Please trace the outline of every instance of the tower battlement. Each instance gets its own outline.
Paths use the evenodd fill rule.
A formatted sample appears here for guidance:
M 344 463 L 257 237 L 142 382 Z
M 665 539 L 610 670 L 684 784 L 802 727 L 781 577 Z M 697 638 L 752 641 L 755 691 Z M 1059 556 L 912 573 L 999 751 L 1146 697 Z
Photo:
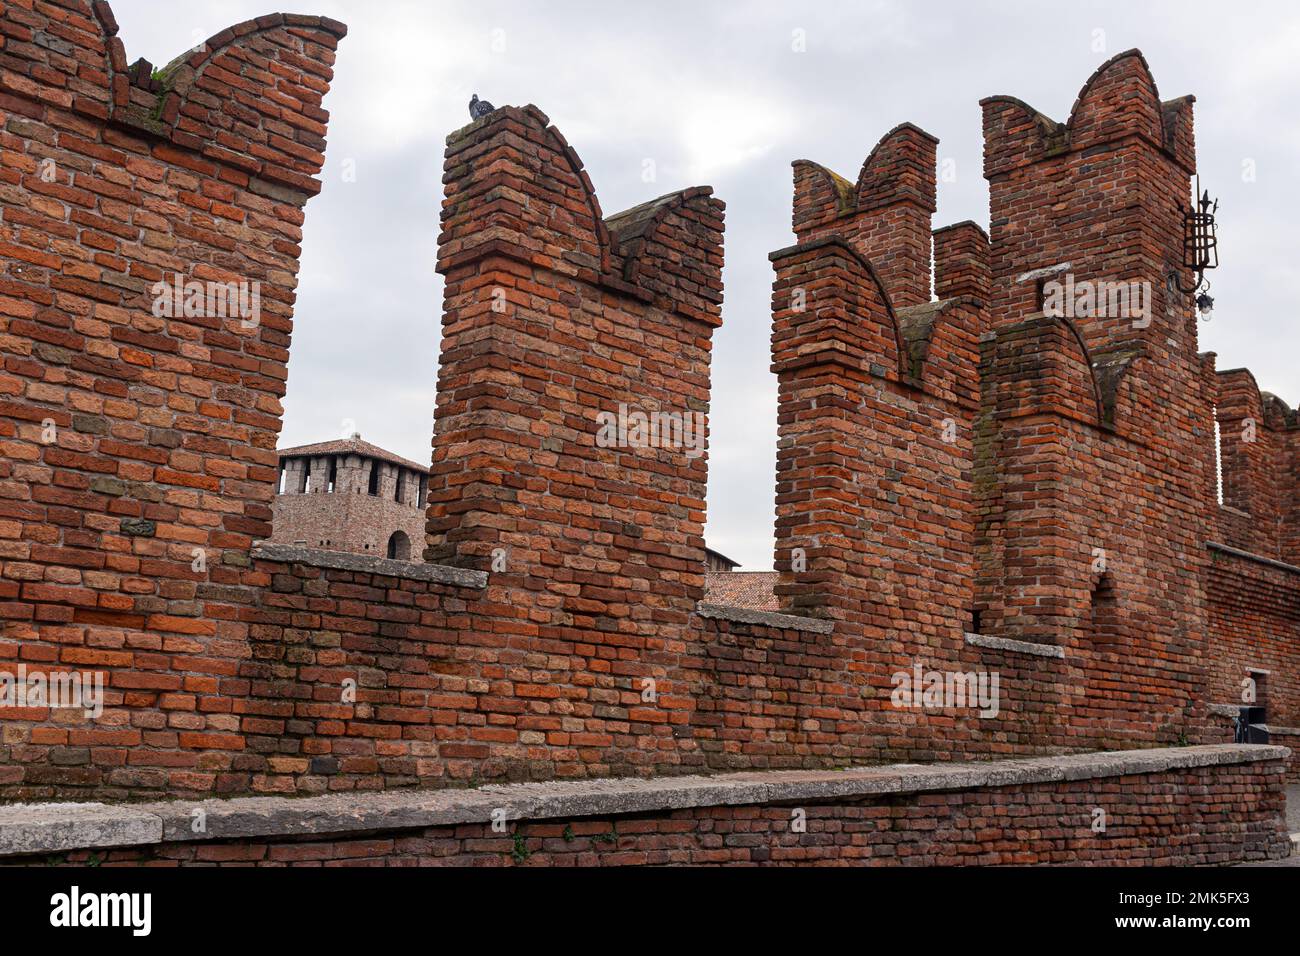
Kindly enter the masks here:
M 936 207 L 936 154 L 938 139 L 907 122 L 888 132 L 867 156 L 854 186 L 826 168 L 805 160 L 794 162 L 795 193 L 793 215 L 794 230 L 801 244 L 829 235 L 839 236 L 874 265 L 897 308 L 929 302 L 931 285 L 930 219 Z

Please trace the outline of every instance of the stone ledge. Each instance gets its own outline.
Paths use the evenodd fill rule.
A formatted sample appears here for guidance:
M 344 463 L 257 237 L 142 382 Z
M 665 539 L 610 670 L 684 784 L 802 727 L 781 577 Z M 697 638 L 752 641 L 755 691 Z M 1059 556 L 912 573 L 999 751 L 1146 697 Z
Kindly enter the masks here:
M 1065 648 L 1055 645 L 1046 645 L 966 632 L 965 639 L 967 644 L 988 649 L 993 649 L 1048 658 L 1065 659 Z
M 369 832 L 490 822 L 497 810 L 507 819 L 545 820 L 660 812 L 701 807 L 796 803 L 1120 777 L 1190 768 L 1286 760 L 1291 751 L 1281 746 L 1223 744 L 1197 747 L 1085 754 L 944 765 L 899 765 L 832 771 L 768 771 L 721 775 L 492 785 L 472 790 L 408 791 L 338 794 L 307 798 L 266 797 L 144 804 L 113 808 L 98 804 L 19 805 L 0 808 L 0 856 L 47 853 L 80 848 L 251 838 Z
M 90 803 L 86 804 L 45 804 L 0 806 L 0 856 L 58 853 L 73 850 L 134 846 L 159 843 L 164 838 L 163 818 L 158 814 L 131 805 L 118 806 Z
M 1023 273 L 1016 278 L 1015 283 L 1020 284 L 1036 281 L 1067 273 L 1073 268 L 1072 263 L 1067 262 L 1037 269 Z
M 785 629 L 824 634 L 834 633 L 834 622 L 830 621 L 772 612 L 714 604 L 700 603 L 695 611 L 700 617 Z
M 1300 736 L 1300 728 L 1266 724 L 1254 725 L 1270 735 L 1287 736 Z
M 439 583 L 468 588 L 482 589 L 487 587 L 489 575 L 485 572 L 441 565 L 383 559 L 354 554 L 277 544 L 259 544 L 252 549 L 252 558 L 302 564 L 315 567 L 343 570 Z
M 1293 574 L 1300 575 L 1300 567 L 1250 552 L 1228 546 L 1217 542 L 1208 541 L 1205 546 L 1209 550 L 1233 556 L 1244 560 L 1275 568 Z

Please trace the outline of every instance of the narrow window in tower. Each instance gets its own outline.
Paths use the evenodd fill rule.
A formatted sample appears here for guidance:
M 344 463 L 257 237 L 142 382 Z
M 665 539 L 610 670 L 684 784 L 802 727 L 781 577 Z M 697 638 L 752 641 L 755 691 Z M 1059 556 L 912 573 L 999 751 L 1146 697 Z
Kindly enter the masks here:
M 330 461 L 328 485 L 327 492 L 334 493 L 336 489 L 337 479 L 337 458 L 331 457 Z
M 407 483 L 406 470 L 399 468 L 397 470 L 397 478 L 395 486 L 394 500 L 400 503 L 404 503 Z
M 1220 424 L 1217 415 L 1217 406 L 1214 406 L 1212 411 L 1214 423 L 1214 441 L 1216 484 L 1216 500 L 1221 507 L 1224 503 L 1223 463 L 1222 454 L 1222 436 Z
M 368 489 L 368 493 L 373 496 L 379 495 L 379 472 L 380 462 L 372 460 L 370 463 L 370 469 Z

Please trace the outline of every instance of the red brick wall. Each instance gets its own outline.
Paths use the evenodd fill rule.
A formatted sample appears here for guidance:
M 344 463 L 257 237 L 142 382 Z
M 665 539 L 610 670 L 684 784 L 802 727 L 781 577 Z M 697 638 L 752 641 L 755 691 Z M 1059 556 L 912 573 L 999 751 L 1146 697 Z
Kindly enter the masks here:
M 1249 371 L 1240 369 L 1214 374 L 1222 469 L 1223 502 L 1207 535 L 1217 543 L 1287 565 L 1293 569 L 1245 558 L 1219 549 L 1212 550 L 1208 581 L 1209 615 L 1208 667 L 1209 699 L 1220 705 L 1244 704 L 1242 683 L 1254 668 L 1269 672 L 1255 677 L 1259 684 L 1257 705 L 1264 707 L 1267 725 L 1283 728 L 1300 727 L 1300 571 L 1293 568 L 1298 558 L 1295 533 L 1296 449 L 1300 443 L 1295 415 L 1277 397 L 1261 393 Z M 1231 730 L 1229 721 L 1221 716 L 1217 722 L 1224 739 Z M 1300 761 L 1290 761 L 1290 778 L 1300 780 Z M 1274 739 L 1284 744 L 1297 738 L 1280 735 Z M 1216 356 L 1206 355 L 1211 372 Z
M 689 702 L 676 675 L 683 653 L 682 642 L 668 642 L 643 654 L 633 654 L 628 641 L 596 643 L 593 637 L 528 628 L 531 606 L 520 606 L 517 587 L 508 575 L 493 575 L 486 593 L 377 575 L 258 561 L 270 582 L 254 632 L 244 725 L 248 759 L 263 771 L 230 778 L 219 790 L 269 792 L 381 789 L 387 786 L 474 784 L 485 781 L 633 775 L 703 763 L 675 736 L 687 725 Z M 657 702 L 644 702 L 641 675 L 674 675 L 658 682 Z M 344 703 L 341 690 L 348 678 L 357 682 L 355 703 Z
M 1220 428 L 1220 449 L 1224 508 L 1219 511 L 1218 533 L 1220 542 L 1277 560 L 1300 563 L 1300 551 L 1296 551 L 1296 450 L 1300 445 L 1300 420 L 1278 397 L 1261 392 L 1252 374 L 1243 368 L 1215 374 L 1217 416 Z
M 1267 724 L 1283 728 L 1300 728 L 1300 572 L 1267 566 L 1220 551 L 1214 551 L 1209 575 L 1211 660 L 1208 670 L 1208 698 L 1216 704 L 1240 706 L 1245 703 L 1243 682 L 1249 677 L 1256 679 L 1256 705 L 1264 707 Z M 1217 722 L 1222 741 L 1232 733 L 1230 720 L 1221 717 Z M 1292 780 L 1300 780 L 1300 762 L 1293 754 L 1289 772 Z M 1290 747 L 1297 738 L 1293 736 L 1277 735 L 1272 741 Z
M 1092 780 L 799 804 L 716 807 L 613 817 L 510 822 L 507 834 L 481 824 L 375 833 L 353 837 L 269 838 L 68 853 L 52 861 L 44 857 L 13 859 L 14 865 L 83 864 L 92 859 L 105 866 L 163 865 L 258 866 L 449 866 L 834 865 L 924 866 L 1078 864 L 1192 866 L 1281 858 L 1290 852 L 1289 842 L 1279 823 L 1284 803 L 1277 763 L 1200 769 Z M 807 832 L 791 832 L 794 809 L 804 810 Z M 1093 832 L 1096 809 L 1105 811 L 1105 832 Z
M 605 218 L 578 156 L 535 107 L 506 107 L 449 137 L 439 266 L 447 281 L 427 530 L 431 560 L 491 572 L 485 589 L 257 558 L 251 542 L 268 534 L 303 209 L 323 160 L 326 94 L 342 25 L 312 17 L 270 17 L 232 27 L 155 79 L 131 77 L 106 4 L 9 2 L 0 21 L 0 228 L 7 255 L 0 278 L 0 659 L 6 667 L 95 670 L 108 675 L 107 711 L 97 722 L 40 707 L 8 714 L 0 744 L 0 797 L 30 799 L 295 792 L 776 766 L 838 766 L 850 760 L 933 759 L 1219 739 L 1204 724 L 1205 539 L 1212 493 L 1210 390 L 1180 303 L 1156 313 L 1178 330 L 1169 351 L 1147 335 L 1141 357 L 1113 353 L 1094 378 L 1078 339 L 1061 323 L 996 319 L 977 296 L 928 300 L 934 140 L 911 126 L 890 133 L 866 164 L 858 187 L 796 167 L 797 247 L 777 254 L 773 354 L 780 391 L 776 553 L 785 608 L 832 623 L 831 631 L 771 629 L 701 618 L 706 460 L 679 447 L 606 447 L 597 441 L 599 412 L 708 413 L 710 337 L 720 318 L 723 207 L 706 188 L 689 189 Z M 1159 284 L 1150 244 L 1166 235 L 1171 198 L 1186 185 L 1191 116 L 1162 113 L 1172 152 L 1127 127 L 1130 105 L 1155 96 L 1129 58 L 1092 85 L 1105 96 L 1076 113 L 1077 145 L 1117 155 L 1097 168 L 1139 177 L 1150 216 L 1117 209 L 1122 256 Z M 994 161 L 993 296 L 1032 246 L 1002 176 L 1033 193 L 1080 180 L 1080 202 L 1108 183 L 1082 153 L 1047 157 L 1036 140 Z M 1003 707 L 998 719 L 891 707 L 892 676 L 914 666 L 1000 674 Z M 167 275 L 262 282 L 260 322 L 153 315 L 151 286 Z M 1088 623 L 1091 547 L 1107 547 L 1121 612 L 1112 634 Z M 1064 660 L 969 646 L 963 634 L 980 608 L 994 633 L 1056 643 Z M 1111 261 L 1068 229 L 1059 251 Z M 1124 135 L 1097 132 L 1103 110 L 1113 111 Z M 977 238 L 969 271 L 983 270 Z
M 986 304 L 991 292 L 990 246 L 988 234 L 977 224 L 967 221 L 936 230 L 933 235 L 934 251 L 935 295 L 940 300 L 968 295 Z
M 273 19 L 232 28 L 148 88 L 116 82 L 124 63 L 107 10 L 69 9 L 85 54 L 113 67 L 98 80 L 129 98 L 79 119 L 57 91 L 79 67 L 71 61 L 38 68 L 27 59 L 45 54 L 32 35 L 71 30 L 25 8 L 6 7 L 5 86 L 5 155 L 5 223 L 27 223 L 26 246 L 80 248 L 55 238 L 68 205 L 100 203 L 93 189 L 48 205 L 37 159 L 53 148 L 70 183 L 147 179 L 148 188 L 114 198 L 124 226 L 122 271 L 141 274 L 128 292 L 104 263 L 58 298 L 63 275 L 45 270 L 6 286 L 6 360 L 13 401 L 5 405 L 8 563 L 4 581 L 5 659 L 50 668 L 93 668 L 108 675 L 107 716 L 93 724 L 39 707 L 15 715 L 6 732 L 0 782 L 10 797 L 303 790 L 484 778 L 620 773 L 682 761 L 676 737 L 693 703 L 666 674 L 681 655 L 703 587 L 704 459 L 673 448 L 597 447 L 597 413 L 628 404 L 643 412 L 707 413 L 709 337 L 720 308 L 722 206 L 703 188 L 682 191 L 604 221 L 578 157 L 535 108 L 505 108 L 450 139 L 441 268 L 447 276 L 447 302 L 429 522 L 435 550 L 446 562 L 491 567 L 496 545 L 505 552 L 486 596 L 391 579 L 379 581 L 250 559 L 251 541 L 268 536 L 293 290 L 270 279 L 295 273 L 302 204 L 318 187 L 324 95 L 341 26 L 308 18 Z M 164 264 L 188 274 L 225 276 L 236 261 L 263 282 L 268 313 L 253 333 L 216 320 L 155 321 L 142 294 Z M 80 159 L 67 125 L 121 149 Z M 133 102 L 176 124 L 141 131 Z M 49 414 L 60 427 L 58 442 L 43 447 L 40 423 Z M 342 682 L 359 683 L 357 703 L 342 703 Z M 256 248 L 259 259 L 238 260 L 235 248 Z
M 1083 640 L 1069 644 L 1062 659 L 956 643 L 946 645 L 890 630 L 890 641 L 861 639 L 857 629 L 840 626 L 830 635 L 714 620 L 705 635 L 702 667 L 690 685 L 696 701 L 690 733 L 712 769 L 801 768 L 914 761 L 924 762 L 1232 741 L 1224 720 L 1213 720 L 1175 693 L 1160 661 L 1129 660 L 1122 645 L 1091 649 Z M 897 673 L 911 674 L 918 661 L 926 671 L 997 674 L 999 685 L 999 714 L 982 718 L 971 708 L 898 708 L 891 699 Z
M 4 256 L 0 272 L 0 533 L 4 548 L 0 608 L 5 627 L 0 653 L 7 666 L 109 670 L 108 715 L 92 726 L 43 711 L 13 713 L 0 749 L 0 778 L 7 794 L 93 791 L 175 786 L 187 790 L 230 761 L 224 752 L 242 745 L 236 671 L 249 652 L 249 604 L 265 578 L 250 568 L 249 545 L 269 532 L 304 202 L 318 191 L 328 113 L 322 108 L 343 26 L 329 19 L 275 14 L 231 27 L 151 78 L 148 65 L 131 72 L 107 3 L 10 1 L 0 17 L 0 215 Z M 157 315 L 155 282 L 202 281 L 260 283 L 260 314 L 251 320 Z
M 1104 64 L 1085 85 L 1067 123 L 1059 125 L 1008 96 L 984 100 L 985 168 L 991 195 L 992 339 L 985 343 L 981 373 L 983 404 L 976 449 L 978 606 L 982 630 L 995 636 L 1067 645 L 1067 659 L 1081 670 L 1072 701 L 1057 716 L 1086 734 L 1139 740 L 1142 723 L 1192 735 L 1205 719 L 1199 690 L 1206 651 L 1205 541 L 1213 514 L 1212 398 L 1205 386 L 1190 299 L 1167 293 L 1166 278 L 1181 260 L 1180 204 L 1188 203 L 1194 161 L 1189 100 L 1162 104 L 1142 55 L 1130 51 Z M 1069 263 L 1059 280 L 1143 282 L 1150 291 L 1149 315 L 1091 313 L 1044 316 L 1037 284 L 1025 274 Z
M 1214 552 L 1209 581 L 1212 612 L 1211 629 L 1218 649 L 1216 665 L 1211 671 L 1210 694 L 1214 703 L 1237 704 L 1242 703 L 1242 682 L 1249 668 L 1268 670 L 1266 699 L 1269 721 L 1283 726 L 1300 727 L 1300 602 L 1296 602 L 1296 591 L 1300 584 L 1300 573 L 1268 567 L 1222 552 Z

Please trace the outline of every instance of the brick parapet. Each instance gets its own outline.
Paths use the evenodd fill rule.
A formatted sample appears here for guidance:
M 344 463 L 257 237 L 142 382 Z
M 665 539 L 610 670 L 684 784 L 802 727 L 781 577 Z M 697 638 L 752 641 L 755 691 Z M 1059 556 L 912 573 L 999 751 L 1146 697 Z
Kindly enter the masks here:
M 1280 561 L 1300 562 L 1297 500 L 1300 481 L 1297 453 L 1300 449 L 1300 417 L 1278 397 L 1260 390 L 1253 375 L 1246 369 L 1215 371 L 1212 385 L 1217 416 L 1223 507 L 1219 512 L 1218 538 L 1228 544 Z
M 505 107 L 449 137 L 439 268 L 446 275 L 444 325 L 427 527 L 429 560 L 485 569 L 496 559 L 519 587 L 519 600 L 535 601 L 537 587 L 550 592 L 544 619 L 557 627 L 576 617 L 601 629 L 650 635 L 651 621 L 630 624 L 630 606 L 651 597 L 660 626 L 683 626 L 703 594 L 703 533 L 710 340 L 721 298 L 723 205 L 702 186 L 650 202 L 605 220 L 581 160 L 539 109 Z M 621 426 L 630 414 L 668 422 L 668 433 L 641 443 Z M 595 565 L 620 584 L 610 587 L 592 574 Z
M 987 232 L 976 223 L 966 221 L 935 230 L 933 234 L 934 249 L 935 295 L 940 300 L 968 296 L 986 304 L 991 293 L 990 241 Z
M 1287 619 L 1285 588 L 1252 620 L 1229 617 L 1230 588 L 1207 582 L 1213 370 L 1189 349 L 1177 303 L 1159 312 L 1140 349 L 1097 326 L 1078 330 L 980 300 L 981 240 L 976 229 L 955 261 L 944 251 L 938 266 L 944 291 L 963 293 L 930 303 L 928 243 L 933 142 L 913 128 L 894 131 L 867 164 L 894 171 L 847 184 L 807 166 L 797 168 L 796 206 L 830 203 L 826 220 L 778 259 L 773 362 L 780 380 L 777 555 L 786 617 L 751 616 L 701 605 L 707 447 L 698 455 L 597 443 L 596 415 L 622 406 L 706 416 L 713 331 L 720 308 L 723 206 L 703 186 L 604 217 L 576 154 L 535 108 L 504 108 L 451 137 L 440 265 L 447 279 L 429 530 L 433 559 L 457 570 L 420 572 L 268 546 L 304 203 L 338 29 L 288 16 L 218 37 L 177 87 L 132 68 L 116 115 L 116 71 L 89 4 L 8 5 L 1 23 L 0 196 L 8 257 L 0 275 L 0 654 L 6 664 L 102 673 L 107 685 L 101 721 L 31 707 L 10 713 L 0 743 L 0 796 L 8 800 L 319 793 L 461 786 L 496 781 L 647 776 L 847 762 L 952 760 L 1225 739 L 1204 717 L 1212 675 L 1237 664 L 1216 656 L 1206 623 L 1217 613 L 1241 643 Z M 1067 152 L 1018 168 L 1024 186 L 1065 182 L 1086 200 L 1090 191 L 1134 174 L 1157 210 L 1139 225 L 1163 238 L 1187 167 L 1191 112 L 1161 107 L 1173 152 L 1122 128 L 1114 137 L 1094 128 L 1102 160 Z M 239 272 L 263 283 L 261 323 L 154 314 L 145 293 L 164 272 L 217 281 Z M 891 682 L 918 664 L 950 673 L 999 675 L 1002 710 L 986 720 L 967 709 L 898 707 Z M 261 114 L 246 157 L 236 163 L 224 123 L 268 58 L 284 114 Z M 1124 116 L 1148 100 L 1138 66 L 1125 60 L 1093 86 Z M 130 131 L 128 119 L 177 93 L 175 129 L 199 138 Z M 1007 226 L 994 204 L 994 282 L 1042 264 L 1007 249 Z M 1109 259 L 1073 232 L 1046 258 L 1085 264 Z M 355 490 L 368 476 L 345 462 L 339 477 Z M 1093 548 L 1112 557 L 1105 575 L 1092 571 Z M 806 312 L 793 312 L 790 292 L 811 291 Z M 1264 407 L 1265 428 L 1287 415 L 1275 402 Z M 295 491 L 308 479 L 303 464 L 286 469 Z
M 7 240 L 0 286 L 4 394 L 0 417 L 5 573 L 0 583 L 6 667 L 22 660 L 45 669 L 97 671 L 106 681 L 107 722 L 64 725 L 47 707 L 21 708 L 7 715 L 0 782 L 7 794 L 191 788 L 216 753 L 240 748 L 234 675 L 249 650 L 249 611 L 263 582 L 250 570 L 252 542 L 269 535 L 304 203 L 318 191 L 328 115 L 323 107 L 343 26 L 325 18 L 278 14 L 224 30 L 156 80 L 144 65 L 129 70 L 108 4 L 73 1 L 60 4 L 8 3 L 0 17 L 0 212 Z M 239 306 L 191 310 L 168 295 L 189 283 L 238 289 Z
M 1246 704 L 1264 707 L 1266 722 L 1283 727 L 1300 727 L 1300 567 L 1268 559 L 1218 543 L 1208 543 L 1211 559 L 1208 573 L 1209 613 L 1214 650 L 1207 674 L 1207 699 L 1213 703 L 1238 708 Z M 1293 762 L 1291 776 L 1300 775 L 1300 767 Z

